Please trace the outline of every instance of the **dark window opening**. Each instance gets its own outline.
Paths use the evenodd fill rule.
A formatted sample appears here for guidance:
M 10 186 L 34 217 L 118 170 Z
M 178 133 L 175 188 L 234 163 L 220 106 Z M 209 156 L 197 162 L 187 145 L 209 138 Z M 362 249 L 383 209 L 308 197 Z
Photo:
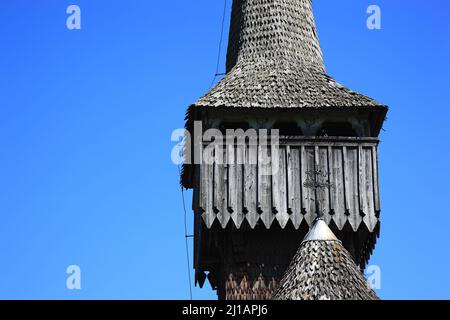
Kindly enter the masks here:
M 282 136 L 302 136 L 303 134 L 301 128 L 299 127 L 298 126 L 296 122 L 278 122 L 273 125 L 272 129 L 278 129 L 279 131 L 279 135 Z
M 317 135 L 320 136 L 337 136 L 352 137 L 356 137 L 358 136 L 356 132 L 353 128 L 351 124 L 347 122 L 325 122 L 319 130 Z

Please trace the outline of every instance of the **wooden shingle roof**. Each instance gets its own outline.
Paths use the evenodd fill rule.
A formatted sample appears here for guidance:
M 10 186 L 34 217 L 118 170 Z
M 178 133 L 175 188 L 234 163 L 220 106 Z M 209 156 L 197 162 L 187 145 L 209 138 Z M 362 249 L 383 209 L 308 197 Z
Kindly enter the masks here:
M 287 270 L 281 280 L 279 286 L 274 295 L 274 300 L 378 300 L 376 293 L 371 289 L 360 269 L 355 263 L 349 253 L 337 239 L 324 221 L 318 218 L 312 227 L 309 233 L 305 238 Z
M 212 89 L 194 104 L 200 107 L 269 108 L 333 108 L 352 107 L 365 108 L 369 107 L 376 108 L 384 108 L 379 103 L 370 98 L 344 87 L 322 71 L 316 66 L 309 66 L 294 64 L 290 62 L 281 60 L 282 61 L 266 61 L 247 64 L 243 62 L 237 65 Z
M 288 108 L 351 107 L 383 107 L 372 99 L 352 91 L 338 83 L 326 74 L 312 10 L 311 0 L 234 0 L 233 5 L 227 59 L 227 74 L 219 83 L 193 105 L 200 107 L 237 107 Z
M 303 65 L 313 65 L 324 71 L 323 59 L 311 6 L 311 0 L 234 0 L 233 3 L 231 25 L 230 23 L 229 43 L 227 55 L 227 71 L 229 71 L 237 64 L 259 61 L 275 61 L 284 60 Z

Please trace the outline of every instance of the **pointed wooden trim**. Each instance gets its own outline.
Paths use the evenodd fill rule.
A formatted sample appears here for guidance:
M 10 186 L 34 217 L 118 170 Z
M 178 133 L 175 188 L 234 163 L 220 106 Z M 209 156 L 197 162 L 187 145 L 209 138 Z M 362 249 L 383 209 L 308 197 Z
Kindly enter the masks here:
M 377 214 L 381 211 L 380 199 L 379 186 L 379 174 L 378 165 L 379 167 L 378 160 L 378 154 L 377 147 L 373 146 L 372 149 L 372 158 L 373 170 L 374 186 L 373 191 L 374 189 L 374 200 L 375 202 L 374 207 Z
M 348 165 L 348 161 L 347 148 L 345 145 L 343 148 L 343 165 L 344 185 L 344 199 L 345 209 L 347 213 L 347 215 L 350 211 L 350 195 L 349 180 L 348 176 L 350 171 Z
M 336 214 L 335 213 L 335 200 L 333 196 L 333 190 L 334 186 L 333 179 L 334 175 L 333 168 L 333 162 L 332 147 L 330 146 L 329 145 L 327 149 L 328 153 L 327 158 L 328 170 L 328 181 L 330 185 L 328 189 L 329 205 L 329 213 L 332 215 Z
M 366 163 L 365 158 L 364 151 L 362 146 L 358 146 L 358 185 L 359 207 L 359 212 L 355 212 L 355 214 L 359 214 L 362 216 L 369 214 L 367 207 L 366 196 L 366 174 L 365 169 Z

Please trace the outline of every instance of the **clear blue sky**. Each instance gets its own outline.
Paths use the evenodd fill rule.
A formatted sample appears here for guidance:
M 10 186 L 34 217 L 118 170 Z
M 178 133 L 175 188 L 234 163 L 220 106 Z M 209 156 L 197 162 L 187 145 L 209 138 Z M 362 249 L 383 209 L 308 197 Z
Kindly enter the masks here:
M 13 0 L 0 3 L 0 298 L 21 298 L 184 299 L 189 297 L 183 230 L 183 217 L 177 169 L 170 160 L 172 130 L 183 126 L 184 110 L 208 89 L 215 69 L 223 0 L 163 1 Z M 327 70 L 340 82 L 390 106 L 389 118 L 382 136 L 380 163 L 382 202 L 382 235 L 370 263 L 382 267 L 382 289 L 377 292 L 383 298 L 450 298 L 450 170 L 449 132 L 450 122 L 450 4 L 447 0 L 341 1 L 315 0 L 314 7 Z M 382 31 L 369 31 L 366 27 L 366 8 L 374 2 L 382 8 Z M 82 12 L 82 31 L 66 30 L 66 7 L 71 4 L 80 5 Z M 66 290 L 66 266 L 78 264 L 82 270 L 82 291 Z M 194 289 L 194 299 L 216 298 L 207 284 L 207 289 Z M 222 54 L 221 72 L 225 62 Z

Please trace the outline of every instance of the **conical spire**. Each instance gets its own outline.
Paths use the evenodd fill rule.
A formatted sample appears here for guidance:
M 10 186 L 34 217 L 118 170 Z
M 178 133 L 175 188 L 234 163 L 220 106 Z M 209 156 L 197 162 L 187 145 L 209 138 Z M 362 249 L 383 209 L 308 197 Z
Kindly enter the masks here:
M 364 276 L 359 268 L 353 260 L 350 254 L 336 237 L 323 220 L 319 218 L 314 223 L 280 282 L 280 284 L 274 295 L 274 300 L 377 300 L 379 299 L 375 293 L 370 287 Z
M 231 107 L 240 108 L 244 107 L 273 108 L 337 108 L 350 107 L 386 109 L 372 99 L 357 93 L 339 84 L 326 74 L 312 10 L 311 0 L 234 0 L 232 11 L 227 58 L 227 74 L 216 86 L 194 104 L 198 107 Z
M 321 70 L 325 71 L 313 14 L 311 0 L 234 0 L 232 11 L 227 58 L 227 71 L 231 70 L 236 64 L 245 61 L 283 60 L 297 64 L 312 65 Z

